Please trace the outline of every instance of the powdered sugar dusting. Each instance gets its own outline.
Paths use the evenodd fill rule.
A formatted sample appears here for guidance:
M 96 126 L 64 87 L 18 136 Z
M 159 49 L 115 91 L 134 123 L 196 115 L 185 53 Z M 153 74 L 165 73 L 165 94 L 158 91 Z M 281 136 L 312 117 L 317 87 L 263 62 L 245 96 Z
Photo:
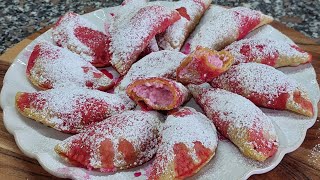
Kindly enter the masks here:
M 98 31 L 102 33 L 96 26 L 88 21 L 84 18 L 77 14 L 69 12 L 62 17 L 61 18 L 53 28 L 52 31 L 52 35 L 53 41 L 57 43 L 60 46 L 64 47 L 68 47 L 68 49 L 74 52 L 76 52 L 84 59 L 89 62 L 91 62 L 94 60 L 92 55 L 95 53 L 87 46 L 80 41 L 75 35 L 75 29 L 78 27 L 87 27 L 93 30 Z
M 160 33 L 155 31 L 161 30 L 156 28 L 160 24 L 167 20 L 169 24 L 172 17 L 174 11 L 171 10 L 162 6 L 154 6 L 147 6 L 142 8 L 138 11 L 132 14 L 134 16 L 129 16 L 125 18 L 120 21 L 115 22 L 110 28 L 111 40 L 111 46 L 110 50 L 113 54 L 111 61 L 111 64 L 116 67 L 117 71 L 122 74 L 126 72 L 137 59 L 139 54 L 142 52 L 149 42 L 145 42 L 148 38 L 152 39 L 153 37 L 149 35 Z
M 155 37 L 153 38 L 152 39 L 146 48 L 147 50 L 148 48 L 151 52 L 155 52 L 159 51 L 159 47 L 156 39 Z
M 30 113 L 34 113 L 44 119 L 55 128 L 62 131 L 71 132 L 78 132 L 85 126 L 93 122 L 100 121 L 114 114 L 120 113 L 121 111 L 131 109 L 135 107 L 135 104 L 129 99 L 126 96 L 114 94 L 110 94 L 96 90 L 92 90 L 83 88 L 75 87 L 65 87 L 63 88 L 53 89 L 45 91 L 41 91 L 33 94 L 38 95 L 33 99 L 31 99 L 31 103 L 33 107 L 43 107 L 41 108 L 30 109 Z M 88 115 L 90 117 L 89 122 L 85 122 Z M 89 109 L 89 107 L 93 107 Z
M 215 50 L 219 50 L 229 44 L 233 42 L 238 39 L 239 33 L 239 29 L 241 25 L 241 20 L 237 17 L 235 12 L 239 12 L 246 15 L 248 17 L 253 19 L 260 18 L 261 14 L 260 12 L 252 10 L 242 7 L 238 7 L 222 11 L 221 11 L 219 15 L 215 16 L 215 18 L 210 19 L 202 25 L 198 32 L 194 36 L 190 43 L 191 45 L 191 51 L 195 50 L 197 46 L 207 47 Z M 259 15 L 259 17 L 256 16 Z
M 194 0 L 181 0 L 179 1 L 174 3 L 174 6 L 172 3 L 173 7 L 173 8 L 177 9 L 182 7 L 186 9 L 187 13 L 190 18 L 190 20 L 189 20 L 184 17 L 183 17 L 172 25 L 168 27 L 166 31 L 160 36 L 159 41 L 159 46 L 164 49 L 171 50 L 179 51 L 183 44 L 183 43 L 195 27 L 198 22 L 203 14 L 210 4 L 211 0 L 206 1 L 202 0 L 198 1 Z
M 158 175 L 168 171 L 168 165 L 174 161 L 175 155 L 173 148 L 175 144 L 182 143 L 186 145 L 189 150 L 189 153 L 195 162 L 200 161 L 194 151 L 194 142 L 198 141 L 202 143 L 202 145 L 214 152 L 217 146 L 217 142 L 218 142 L 216 130 L 214 126 L 207 117 L 193 109 L 194 108 L 185 107 L 176 112 L 178 113 L 182 111 L 190 111 L 192 112 L 182 116 L 173 114 L 168 116 L 163 127 L 161 143 L 157 152 L 156 158 L 154 162 L 160 167 L 156 173 Z M 179 167 L 179 164 L 175 165 Z
M 36 59 L 35 65 L 33 67 L 30 72 L 30 78 L 38 84 L 35 85 L 40 85 L 49 83 L 52 88 L 54 88 L 72 85 L 76 85 L 80 87 L 89 87 L 93 89 L 99 89 L 103 87 L 105 88 L 112 85 L 112 79 L 109 78 L 79 56 L 67 50 L 50 44 L 46 42 L 42 42 L 37 45 L 40 49 L 39 55 Z M 90 85 L 86 84 L 89 82 L 93 84 Z
M 78 134 L 69 138 L 57 145 L 65 154 L 72 149 L 74 144 L 72 143 L 76 140 L 81 140 L 83 147 L 87 147 L 89 150 L 89 165 L 86 166 L 103 171 L 103 163 L 101 158 L 104 153 L 100 151 L 101 143 L 107 139 L 111 140 L 114 152 L 114 157 L 113 161 L 115 168 L 124 169 L 140 165 L 151 159 L 157 150 L 158 138 L 160 130 L 162 117 L 161 115 L 155 112 L 145 112 L 136 110 L 138 111 L 126 111 L 120 114 L 112 116 L 104 121 L 100 122 L 86 130 L 86 132 Z M 131 143 L 137 155 L 134 164 L 129 164 L 124 160 L 120 150 L 118 150 L 118 146 L 121 139 L 124 139 Z
M 288 65 L 298 65 L 305 62 L 309 61 L 309 54 L 298 50 L 293 46 L 297 47 L 296 45 L 283 41 L 279 41 L 266 38 L 252 38 L 248 39 L 244 39 L 233 43 L 224 49 L 228 51 L 235 57 L 235 64 L 253 61 L 263 63 L 263 58 L 274 59 L 275 67 L 279 67 L 280 64 L 281 66 Z M 248 52 L 242 52 L 246 50 Z M 248 53 L 248 55 L 245 54 Z M 273 62 L 268 62 L 271 63 Z
M 123 20 L 124 21 L 128 21 L 128 19 L 132 18 L 137 11 L 139 11 L 139 10 L 147 5 L 148 0 L 126 0 L 122 2 L 121 6 L 117 6 L 113 12 L 111 13 L 113 17 L 113 22 L 111 22 L 111 24 L 114 23 L 117 27 L 117 24 L 121 24 Z M 109 21 L 108 23 L 110 23 Z
M 220 120 L 229 122 L 231 121 L 234 126 L 238 128 L 244 128 L 260 130 L 263 129 L 268 132 L 271 136 L 276 137 L 276 133 L 270 119 L 257 107 L 253 103 L 247 99 L 239 95 L 220 89 L 216 88 L 212 88 L 206 83 L 198 86 L 196 85 L 189 85 L 188 87 L 193 95 L 202 106 L 207 115 L 211 118 L 213 114 L 218 114 Z M 238 105 L 241 104 L 241 106 Z
M 176 81 L 173 81 L 173 84 L 175 84 L 179 90 L 179 96 L 177 97 L 181 96 L 179 97 L 184 97 L 182 101 L 184 102 L 190 100 L 191 95 L 188 89 L 189 88 L 187 88 L 182 84 Z
M 179 51 L 181 47 L 187 33 L 187 25 L 191 22 L 186 19 L 187 18 L 182 17 L 182 18 L 172 25 L 168 27 L 164 33 L 160 35 L 158 39 L 158 43 L 161 48 L 166 50 Z
M 190 85 L 188 86 L 191 92 L 198 103 L 203 109 L 205 113 L 214 123 L 222 134 L 227 137 L 237 145 L 243 153 L 255 159 L 262 161 L 271 156 L 277 151 L 278 139 L 275 129 L 270 118 L 267 116 L 249 100 L 239 95 L 220 89 L 211 88 L 207 83 L 199 86 L 195 85 Z M 249 155 L 247 151 L 252 151 Z M 236 134 L 232 133 L 236 132 Z
M 135 80 L 142 78 L 155 77 L 161 77 L 174 78 L 176 69 L 180 64 L 182 61 L 186 56 L 183 54 L 179 52 L 174 52 L 165 50 L 163 51 L 155 52 L 148 55 L 143 58 L 132 66 L 121 82 L 116 88 L 115 92 L 120 92 L 125 90 L 127 86 Z
M 298 84 L 294 80 L 289 78 L 282 72 L 277 70 L 272 67 L 263 64 L 253 63 L 240 63 L 240 64 L 232 66 L 227 72 L 223 74 L 216 78 L 212 82 L 213 87 L 223 87 L 223 89 L 227 89 L 232 84 L 238 84 L 243 90 L 245 94 L 249 94 L 253 93 L 264 94 L 268 99 L 270 101 L 279 96 L 280 93 L 292 93 L 298 88 Z

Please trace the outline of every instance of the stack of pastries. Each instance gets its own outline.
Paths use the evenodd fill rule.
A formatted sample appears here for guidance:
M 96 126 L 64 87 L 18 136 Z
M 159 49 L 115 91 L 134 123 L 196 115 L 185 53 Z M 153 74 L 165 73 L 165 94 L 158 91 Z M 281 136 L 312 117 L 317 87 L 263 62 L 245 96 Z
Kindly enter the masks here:
M 242 7 L 223 9 L 215 14 L 210 0 L 182 0 L 168 4 L 154 2 L 150 3 L 145 0 L 126 0 L 106 18 L 103 32 L 83 16 L 70 12 L 59 19 L 52 29 L 53 43 L 43 41 L 34 46 L 27 65 L 26 74 L 31 83 L 41 91 L 35 92 L 20 92 L 16 94 L 16 108 L 22 115 L 62 132 L 74 135 L 56 145 L 55 150 L 60 157 L 72 165 L 103 172 L 113 172 L 138 166 L 154 159 L 147 175 L 147 179 L 183 179 L 194 175 L 214 157 L 218 144 L 218 133 L 233 143 L 243 155 L 254 160 L 263 162 L 276 154 L 279 146 L 277 134 L 271 118 L 264 114 L 258 107 L 262 107 L 280 110 L 288 110 L 309 117 L 314 116 L 314 107 L 307 93 L 298 83 L 276 68 L 286 66 L 296 66 L 312 61 L 311 55 L 292 43 L 266 38 L 245 38 L 249 33 L 259 27 L 272 22 L 273 18 L 260 12 Z M 185 105 L 192 97 L 202 109 L 203 113 Z M 112 73 L 102 68 L 110 66 L 118 73 Z

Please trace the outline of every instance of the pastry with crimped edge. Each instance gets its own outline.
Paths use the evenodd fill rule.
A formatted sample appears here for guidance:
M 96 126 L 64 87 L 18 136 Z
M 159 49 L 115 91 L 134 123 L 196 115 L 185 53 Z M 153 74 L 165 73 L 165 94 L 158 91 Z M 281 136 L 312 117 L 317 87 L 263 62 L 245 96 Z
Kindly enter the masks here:
M 110 37 L 100 30 L 93 24 L 86 19 L 82 17 L 78 14 L 72 12 L 68 12 L 58 20 L 52 29 L 52 38 L 55 43 L 59 46 L 70 49 L 69 50 L 78 54 L 84 59 L 89 62 L 96 67 L 102 67 L 110 65 L 110 56 L 109 49 Z
M 185 86 L 180 83 L 170 79 L 158 77 L 151 77 L 153 78 L 140 79 L 136 80 L 128 86 L 126 92 L 128 96 L 138 104 L 142 103 L 146 105 L 150 108 L 156 110 L 171 110 L 180 106 L 190 98 L 190 95 L 188 90 Z
M 111 27 L 110 25 L 109 31 L 111 39 L 110 48 L 110 52 L 112 53 L 111 64 L 121 75 L 125 75 L 131 67 L 133 63 L 137 61 L 140 54 L 147 46 L 156 34 L 160 33 L 166 30 L 168 26 L 169 26 L 181 18 L 177 10 L 172 10 L 163 6 L 153 5 L 149 6 L 143 7 L 137 11 L 133 12 L 126 17 L 120 20 L 116 20 Z
M 229 52 L 233 55 L 235 60 L 234 64 L 253 62 L 264 64 L 277 68 L 287 66 L 297 66 L 301 64 L 307 63 L 312 61 L 312 55 L 304 51 L 293 43 L 285 42 L 287 41 L 274 40 L 266 38 L 252 38 L 248 39 L 245 39 L 232 43 L 224 49 Z
M 277 135 L 271 119 L 267 116 L 257 107 L 251 102 L 242 96 L 217 88 L 213 88 L 208 84 L 206 83 L 201 85 L 187 85 L 191 92 L 197 103 L 201 106 L 207 117 L 211 119 L 220 133 L 234 143 L 245 156 L 258 161 L 264 161 L 276 153 L 279 145 Z
M 113 87 L 114 85 L 113 79 L 100 71 L 91 64 L 83 59 L 78 55 L 68 50 L 54 45 L 44 41 L 37 44 L 34 48 L 29 58 L 26 71 L 27 76 L 30 81 L 37 87 L 43 90 L 61 87 L 66 87 L 74 85 L 74 86 L 83 87 L 105 91 Z
M 226 46 L 237 40 L 244 38 L 249 32 L 265 24 L 267 24 L 273 21 L 272 17 L 265 15 L 259 11 L 258 11 L 243 7 L 236 7 L 229 9 L 223 10 L 217 15 L 213 18 L 207 19 L 197 31 L 192 38 L 187 41 L 182 51 L 188 54 L 193 51 L 199 46 L 205 47 L 216 50 L 221 50 Z
M 186 55 L 182 54 L 184 53 L 165 50 L 161 51 L 160 51 L 152 53 L 146 56 L 137 62 L 133 64 L 129 71 L 128 72 L 123 78 L 120 83 L 116 86 L 115 91 L 116 93 L 124 92 L 129 84 L 131 84 L 134 80 L 152 77 L 163 77 L 173 79 L 177 78 L 176 77 L 176 70 L 177 68 L 186 56 Z
M 150 160 L 156 153 L 158 145 L 158 139 L 160 135 L 162 117 L 159 113 L 152 111 L 146 112 L 137 110 L 135 111 L 125 111 L 122 113 L 111 117 L 88 128 L 81 133 L 70 137 L 56 145 L 55 148 L 56 153 L 62 158 L 74 166 L 82 167 L 91 170 L 98 170 L 102 172 L 114 172 L 118 170 L 132 168 L 140 165 Z
M 81 132 L 83 128 L 89 125 L 103 120 L 110 116 L 135 107 L 135 103 L 124 95 L 112 94 L 107 93 L 96 90 L 92 90 L 84 88 L 74 87 L 63 87 L 65 88 L 60 88 L 36 92 L 17 92 L 15 102 L 17 110 L 23 115 L 36 121 L 40 122 L 57 130 L 68 133 L 77 133 Z
M 182 18 L 167 28 L 166 31 L 158 35 L 157 36 L 158 43 L 160 48 L 163 49 L 167 50 L 180 51 L 181 47 L 182 47 L 184 42 L 199 22 L 202 16 L 208 8 L 212 1 L 213 0 L 181 0 L 177 2 L 174 2 L 170 5 L 178 11 L 182 17 L 180 17 Z
M 197 49 L 186 57 L 177 69 L 177 80 L 184 84 L 200 84 L 212 81 L 212 79 L 218 76 L 224 72 L 228 70 L 233 63 L 233 56 L 229 52 L 225 51 L 220 51 L 220 52 L 213 50 L 208 49 L 210 48 L 197 47 Z
M 288 76 L 282 72 L 270 66 L 258 63 L 240 63 L 240 64 L 232 66 L 228 71 L 216 78 L 215 77 L 211 83 L 213 87 L 221 88 L 238 94 L 245 97 L 251 101 L 258 106 L 274 109 L 281 110 L 288 110 L 307 116 L 312 117 L 314 113 L 313 105 L 308 95 L 296 81 Z
M 212 122 L 203 114 L 189 107 L 184 107 L 173 113 L 168 116 L 163 127 L 162 136 L 156 156 L 151 166 L 148 178 L 150 180 L 184 179 L 195 174 L 211 160 L 215 154 L 218 141 L 216 129 Z

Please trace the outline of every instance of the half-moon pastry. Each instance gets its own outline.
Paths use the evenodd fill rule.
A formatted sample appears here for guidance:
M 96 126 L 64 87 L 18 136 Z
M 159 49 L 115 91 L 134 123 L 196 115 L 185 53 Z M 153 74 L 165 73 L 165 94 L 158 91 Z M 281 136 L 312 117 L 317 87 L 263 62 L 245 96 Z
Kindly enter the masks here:
M 211 119 L 221 134 L 235 144 L 244 155 L 255 160 L 264 161 L 275 154 L 278 148 L 278 138 L 274 127 L 270 118 L 267 116 L 257 107 L 253 103 L 241 96 L 224 90 L 223 89 L 213 88 L 208 84 L 203 84 L 201 85 L 189 85 L 188 87 L 197 102 L 202 108 L 209 119 Z
M 52 29 L 52 37 L 54 42 L 59 46 L 67 48 L 71 51 L 76 53 L 80 55 L 84 59 L 89 62 L 96 67 L 102 67 L 110 64 L 110 58 L 109 48 L 110 38 L 103 32 L 98 30 L 96 26 L 84 18 L 79 15 L 75 13 L 71 12 L 67 13 L 59 19 Z
M 21 114 L 36 121 L 40 122 L 57 130 L 69 133 L 78 133 L 85 127 L 93 123 L 101 121 L 112 115 L 117 114 L 123 111 L 135 108 L 135 103 L 133 102 L 127 97 L 125 95 L 111 94 L 96 90 L 76 87 L 63 87 L 65 88 L 60 88 L 43 91 L 29 93 L 27 92 L 18 92 L 16 95 L 16 107 Z
M 306 63 L 311 62 L 312 58 L 312 55 L 304 51 L 296 45 L 284 41 L 280 41 L 264 38 L 252 38 L 250 39 L 244 39 L 233 43 L 226 47 L 225 50 L 230 52 L 234 56 L 235 62 L 234 64 L 253 62 L 265 64 L 274 67 L 293 66 L 297 66 Z
M 92 65 L 88 62 L 83 59 L 78 55 L 68 50 L 51 44 L 47 42 L 42 42 L 37 44 L 34 48 L 28 61 L 26 72 L 27 76 L 32 83 L 39 88 L 43 90 L 73 85 L 81 87 L 85 87 L 104 91 L 109 89 L 113 87 L 114 83 L 112 77 L 107 76 Z
M 295 80 L 290 78 L 285 74 L 278 70 L 270 66 L 262 64 L 256 63 L 240 63 L 240 64 L 232 66 L 228 71 L 216 78 L 215 77 L 211 83 L 213 87 L 221 88 L 238 94 L 247 98 L 251 101 L 258 106 L 274 109 L 283 110 L 288 110 L 307 116 L 313 116 L 314 112 L 312 103 L 308 95 L 300 86 Z
M 184 179 L 195 174 L 212 159 L 215 154 L 215 151 L 217 147 L 218 140 L 216 130 L 214 126 L 206 116 L 190 107 L 185 107 L 168 116 L 163 127 L 162 136 L 156 156 L 154 161 L 153 161 L 148 179 L 150 180 L 159 179 L 163 180 L 172 179 Z
M 107 119 L 92 126 L 85 131 L 76 135 L 72 136 L 56 145 L 55 150 L 62 158 L 73 165 L 83 167 L 90 170 L 98 170 L 102 172 L 114 172 L 120 169 L 126 169 L 138 166 L 150 160 L 156 153 L 158 146 L 158 139 L 160 135 L 162 118 L 160 114 L 150 111 L 146 112 L 137 110 L 138 111 L 126 111 L 120 114 L 114 115 Z

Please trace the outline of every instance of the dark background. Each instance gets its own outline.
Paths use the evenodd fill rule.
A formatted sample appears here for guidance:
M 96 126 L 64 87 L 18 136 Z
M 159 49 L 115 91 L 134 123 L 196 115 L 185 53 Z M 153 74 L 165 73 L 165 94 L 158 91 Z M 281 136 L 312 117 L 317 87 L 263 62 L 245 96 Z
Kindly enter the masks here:
M 81 14 L 90 12 L 94 10 L 106 7 L 119 5 L 123 0 L 102 0 L 98 1 L 82 0 L 78 1 L 72 0 L 0 0 L 0 55 L 4 52 L 6 48 L 10 47 L 23 39 L 33 33 L 48 25 L 52 24 L 56 21 L 58 17 L 69 11 L 73 11 Z M 318 42 L 320 42 L 320 0 L 262 0 L 258 1 L 250 0 L 230 0 L 226 1 L 220 0 L 213 0 L 213 3 L 226 6 L 245 6 L 255 9 L 272 16 L 286 25 L 295 29 L 314 39 Z

